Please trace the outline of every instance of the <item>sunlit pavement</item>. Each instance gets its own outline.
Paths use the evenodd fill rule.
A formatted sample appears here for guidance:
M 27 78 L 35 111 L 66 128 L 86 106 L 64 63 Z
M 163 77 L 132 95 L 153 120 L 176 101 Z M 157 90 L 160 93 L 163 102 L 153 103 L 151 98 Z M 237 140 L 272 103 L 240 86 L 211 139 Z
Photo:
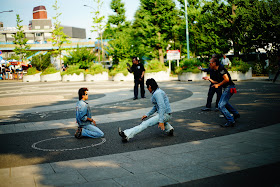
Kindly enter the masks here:
M 1 186 L 107 186 L 141 186 L 194 185 L 202 186 L 206 184 L 217 186 L 217 181 L 227 185 L 244 179 L 245 175 L 253 177 L 255 172 L 268 170 L 262 179 L 255 180 L 256 184 L 278 184 L 273 174 L 279 171 L 280 151 L 280 122 L 279 118 L 280 90 L 279 83 L 274 84 L 264 80 L 236 82 L 238 94 L 232 97 L 231 102 L 241 114 L 241 118 L 237 120 L 236 126 L 232 128 L 221 128 L 220 124 L 225 123 L 225 119 L 219 117 L 219 112 L 212 111 L 204 113 L 200 110 L 205 104 L 209 86 L 207 82 L 182 82 L 176 81 L 160 82 L 159 86 L 169 95 L 174 117 L 171 122 L 175 129 L 174 136 L 170 137 L 163 134 L 156 126 L 148 128 L 127 143 L 122 143 L 117 131 L 118 126 L 124 129 L 129 128 L 141 123 L 140 117 L 150 110 L 152 106 L 149 100 L 151 94 L 146 90 L 146 98 L 133 101 L 133 82 L 91 82 L 63 83 L 59 82 L 45 83 L 0 82 L 0 172 Z M 88 87 L 90 95 L 89 101 L 95 121 L 105 134 L 104 139 L 90 139 L 86 138 L 78 140 L 73 137 L 76 128 L 75 117 L 75 104 L 77 100 L 77 92 L 80 87 Z M 244 184 L 252 184 L 252 181 L 244 181 Z

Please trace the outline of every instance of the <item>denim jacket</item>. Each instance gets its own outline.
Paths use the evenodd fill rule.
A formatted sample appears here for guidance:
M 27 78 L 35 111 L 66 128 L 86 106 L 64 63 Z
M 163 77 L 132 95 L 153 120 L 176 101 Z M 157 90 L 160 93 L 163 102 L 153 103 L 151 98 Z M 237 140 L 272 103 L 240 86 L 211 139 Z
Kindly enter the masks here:
M 88 103 L 81 99 L 81 100 L 78 101 L 76 105 L 76 120 L 79 126 L 85 126 L 90 124 L 91 122 L 86 120 L 88 119 L 86 118 L 91 118 L 91 111 L 89 106 Z
M 154 91 L 152 97 L 151 96 L 151 101 L 154 105 L 150 112 L 149 112 L 145 115 L 148 116 L 148 117 L 153 114 L 157 111 L 159 115 L 159 123 L 164 123 L 164 114 L 166 113 L 168 114 L 172 112 L 171 109 L 169 102 L 169 100 L 165 92 L 159 88 L 158 89 Z

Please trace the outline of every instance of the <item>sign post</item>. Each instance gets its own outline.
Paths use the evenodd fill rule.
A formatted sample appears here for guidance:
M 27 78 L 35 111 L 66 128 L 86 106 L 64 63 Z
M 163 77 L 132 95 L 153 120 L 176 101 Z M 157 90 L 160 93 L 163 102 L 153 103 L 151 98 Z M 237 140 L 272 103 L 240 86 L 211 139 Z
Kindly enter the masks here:
M 177 60 L 177 66 L 179 66 L 180 54 L 180 50 L 167 50 L 167 60 L 169 60 L 169 70 L 171 73 L 171 60 Z

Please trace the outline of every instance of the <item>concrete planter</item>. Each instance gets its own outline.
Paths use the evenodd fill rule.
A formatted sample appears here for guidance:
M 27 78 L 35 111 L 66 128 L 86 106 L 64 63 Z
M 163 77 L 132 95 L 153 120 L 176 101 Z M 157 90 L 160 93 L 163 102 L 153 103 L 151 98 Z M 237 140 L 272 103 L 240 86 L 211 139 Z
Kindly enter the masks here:
M 196 73 L 189 72 L 185 72 L 183 73 L 178 75 L 178 80 L 181 81 L 197 81 L 204 80 L 201 78 L 207 76 L 207 73 L 206 72 Z
M 158 82 L 159 81 L 169 81 L 170 79 L 170 75 L 168 71 L 161 71 L 159 72 L 149 73 L 145 73 L 145 80 L 152 78 Z
M 42 75 L 41 76 L 41 82 L 46 82 L 57 81 L 61 81 L 62 77 L 61 79 L 61 75 L 60 72 L 57 72 L 57 73 Z
M 65 82 L 70 81 L 71 82 L 84 81 L 85 80 L 84 75 L 84 73 L 80 73 L 78 76 L 75 72 L 73 75 L 65 75 L 62 77 L 62 81 Z
M 231 74 L 231 78 L 234 82 L 235 81 L 247 80 L 252 79 L 252 68 L 250 68 L 248 72 L 244 73 L 237 71 L 229 71 L 230 76 Z
M 105 81 L 109 80 L 108 73 L 109 72 L 101 72 L 103 73 L 95 74 L 96 75 L 87 74 L 85 78 L 86 81 Z
M 114 76 L 112 78 L 113 81 L 133 81 L 134 79 L 134 75 L 132 73 L 128 73 L 128 74 L 129 75 L 125 76 L 121 73 L 119 73 Z
M 32 75 L 24 75 L 23 78 L 23 82 L 40 82 L 41 79 L 40 76 L 42 72 Z

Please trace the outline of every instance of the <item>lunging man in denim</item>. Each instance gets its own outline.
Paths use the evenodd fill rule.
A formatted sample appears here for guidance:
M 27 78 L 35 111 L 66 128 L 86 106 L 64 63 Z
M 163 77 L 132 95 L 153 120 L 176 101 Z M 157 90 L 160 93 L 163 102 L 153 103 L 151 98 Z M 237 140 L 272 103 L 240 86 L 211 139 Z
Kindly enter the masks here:
M 173 136 L 174 129 L 168 122 L 171 118 L 171 108 L 169 102 L 169 100 L 165 92 L 159 88 L 155 80 L 153 79 L 148 79 L 146 82 L 147 88 L 152 95 L 151 100 L 151 101 L 154 105 L 150 112 L 149 112 L 141 118 L 143 120 L 157 112 L 158 114 L 144 121 L 139 125 L 129 129 L 122 131 L 120 126 L 118 130 L 123 142 L 126 142 L 137 134 L 149 127 L 158 124 L 158 127 L 165 132 L 168 136 Z
M 80 88 L 78 92 L 79 98 L 79 100 L 76 105 L 76 120 L 78 124 L 78 129 L 75 134 L 76 139 L 77 138 L 80 138 L 84 136 L 87 137 L 96 138 L 100 138 L 104 136 L 104 133 L 97 127 L 96 126 L 96 122 L 92 119 L 91 115 L 91 111 L 89 106 L 86 100 L 88 100 L 88 89 L 86 88 Z
M 234 93 L 236 93 L 236 90 L 235 85 L 231 79 L 230 75 L 224 66 L 220 65 L 220 61 L 219 61 L 218 57 L 212 57 L 210 61 L 210 68 L 217 71 L 219 80 L 213 82 L 214 84 L 212 87 L 216 88 L 223 87 L 224 89 L 218 105 L 219 110 L 220 110 L 227 120 L 226 124 L 220 125 L 223 127 L 227 127 L 234 126 L 235 124 L 235 120 L 240 117 L 240 115 L 237 111 L 229 102 L 229 100 Z M 234 114 L 233 115 L 232 117 L 230 113 Z M 208 78 L 204 79 L 207 80 L 207 79 Z

